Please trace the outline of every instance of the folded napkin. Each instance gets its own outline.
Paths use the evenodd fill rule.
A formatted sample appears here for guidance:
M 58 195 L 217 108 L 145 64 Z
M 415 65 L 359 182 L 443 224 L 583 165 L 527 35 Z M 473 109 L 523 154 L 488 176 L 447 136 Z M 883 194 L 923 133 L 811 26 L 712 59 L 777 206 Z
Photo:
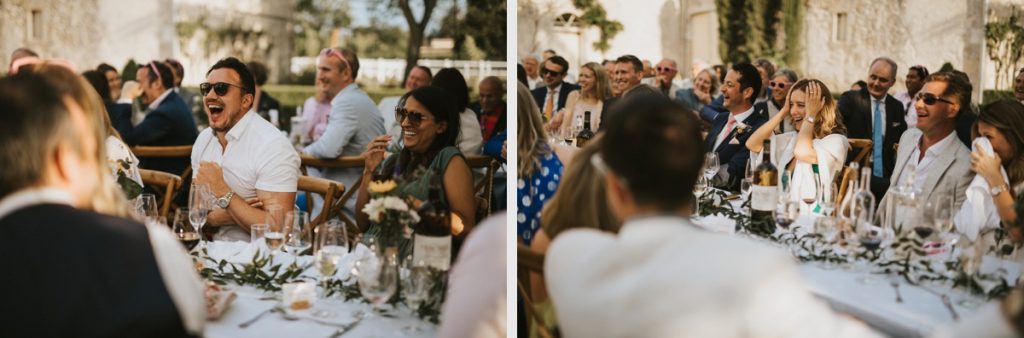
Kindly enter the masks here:
M 966 192 L 966 199 L 954 219 L 954 223 L 958 231 L 968 237 L 971 241 L 975 241 L 982 230 L 999 226 L 999 216 L 990 193 L 990 186 L 982 176 L 976 174 Z M 984 149 L 989 155 L 994 153 L 990 141 L 984 137 L 978 137 L 972 143 L 972 152 L 978 152 L 979 148 Z M 1005 169 L 1001 167 L 1001 172 L 1004 182 L 1008 184 L 1008 177 Z

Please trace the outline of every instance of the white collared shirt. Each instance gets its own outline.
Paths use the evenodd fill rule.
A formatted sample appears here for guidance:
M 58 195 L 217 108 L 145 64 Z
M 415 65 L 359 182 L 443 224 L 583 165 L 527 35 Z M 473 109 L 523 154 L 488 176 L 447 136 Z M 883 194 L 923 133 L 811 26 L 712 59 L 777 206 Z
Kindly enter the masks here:
M 0 219 L 1 219 L 20 209 L 39 204 L 57 204 L 73 206 L 74 198 L 69 192 L 55 188 L 31 188 L 24 189 L 9 195 L 0 201 Z
M 882 122 L 882 126 L 881 135 L 884 140 L 886 128 L 886 107 L 885 100 L 888 96 L 888 93 L 880 99 L 877 99 L 869 94 L 870 101 L 869 114 L 871 118 L 872 126 L 873 131 L 875 120 L 874 122 L 875 108 L 876 103 L 880 104 L 879 105 L 879 109 L 881 114 Z
M 739 114 L 735 115 L 735 122 L 731 128 L 735 129 L 737 125 L 744 122 L 748 117 L 752 115 L 754 111 L 754 107 L 752 105 L 751 108 L 744 112 Z M 729 130 L 723 129 L 719 134 L 715 144 L 712 149 L 717 149 L 731 131 L 731 129 Z
M 200 162 L 207 161 L 216 163 L 222 167 L 225 182 L 237 196 L 244 199 L 256 197 L 256 190 L 272 192 L 297 192 L 300 159 L 297 152 L 277 128 L 254 113 L 246 113 L 242 119 L 226 133 L 227 144 L 226 148 L 222 148 L 211 127 L 203 130 L 198 137 L 194 145 L 191 160 L 193 172 L 199 173 Z M 249 240 L 249 234 L 236 227 L 222 227 L 218 236 L 234 240 Z M 226 229 L 232 229 L 231 234 L 227 233 Z
M 914 184 L 915 191 L 922 191 L 923 185 L 927 175 L 932 174 L 931 166 L 938 157 L 952 144 L 954 144 L 954 140 L 958 140 L 956 132 L 952 132 L 940 141 L 934 144 L 927 149 L 923 158 L 918 161 L 920 154 L 920 136 L 915 143 L 915 147 L 901 172 L 898 182 L 898 186 L 904 185 L 909 177 L 907 166 L 912 163 L 916 164 L 916 176 Z
M 906 91 L 902 91 L 893 96 L 902 103 L 905 108 L 905 120 L 907 124 L 908 129 L 916 127 L 917 120 L 916 111 L 916 107 L 914 103 L 914 98 Z
M 168 95 L 174 91 L 171 89 L 167 89 L 169 90 L 166 90 L 152 102 L 148 105 L 147 109 L 151 111 L 156 109 L 162 102 L 162 101 L 166 99 Z

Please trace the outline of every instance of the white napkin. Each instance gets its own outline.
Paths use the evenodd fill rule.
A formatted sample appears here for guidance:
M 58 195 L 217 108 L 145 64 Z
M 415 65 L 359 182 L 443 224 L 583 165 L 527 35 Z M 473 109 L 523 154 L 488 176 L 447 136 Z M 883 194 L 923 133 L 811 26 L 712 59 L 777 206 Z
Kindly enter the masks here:
M 954 218 L 954 223 L 958 231 L 973 241 L 977 240 L 979 233 L 984 229 L 999 226 L 999 216 L 990 193 L 990 186 L 982 176 L 976 174 L 966 192 L 966 199 L 963 205 Z M 990 141 L 984 137 L 978 137 L 972 143 L 972 152 L 977 152 L 979 148 L 984 149 L 989 155 L 994 153 Z M 1004 182 L 1008 183 L 1008 177 L 1005 169 L 1001 167 L 1001 172 Z
M 336 270 L 335 277 L 342 280 L 345 280 L 352 276 L 352 272 L 356 262 L 368 258 L 374 257 L 374 252 L 364 245 L 360 243 L 348 254 L 341 258 L 338 264 L 338 268 Z

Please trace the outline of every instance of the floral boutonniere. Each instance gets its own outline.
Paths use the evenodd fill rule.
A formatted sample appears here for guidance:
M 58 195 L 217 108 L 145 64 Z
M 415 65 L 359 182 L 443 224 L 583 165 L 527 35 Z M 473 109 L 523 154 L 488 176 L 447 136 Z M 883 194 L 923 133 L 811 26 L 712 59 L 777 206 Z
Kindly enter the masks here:
M 735 136 L 738 137 L 745 134 L 750 131 L 751 127 L 750 125 L 745 124 L 742 122 L 736 122 L 735 132 Z

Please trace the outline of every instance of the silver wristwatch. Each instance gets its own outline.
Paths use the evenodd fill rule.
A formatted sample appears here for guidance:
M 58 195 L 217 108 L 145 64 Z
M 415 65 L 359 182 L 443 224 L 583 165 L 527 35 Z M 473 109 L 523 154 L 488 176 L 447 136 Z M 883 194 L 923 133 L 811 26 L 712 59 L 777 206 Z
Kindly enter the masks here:
M 1000 185 L 996 186 L 990 188 L 990 193 L 992 197 L 995 197 L 1001 193 L 1008 190 L 1007 189 L 1005 184 Z
M 222 197 L 218 198 L 215 203 L 219 207 L 223 209 L 225 209 L 229 206 L 231 198 L 233 197 L 234 193 L 233 191 L 230 191 Z
M 811 124 L 815 123 L 814 117 L 810 116 L 807 116 L 805 120 L 808 122 L 813 123 Z

